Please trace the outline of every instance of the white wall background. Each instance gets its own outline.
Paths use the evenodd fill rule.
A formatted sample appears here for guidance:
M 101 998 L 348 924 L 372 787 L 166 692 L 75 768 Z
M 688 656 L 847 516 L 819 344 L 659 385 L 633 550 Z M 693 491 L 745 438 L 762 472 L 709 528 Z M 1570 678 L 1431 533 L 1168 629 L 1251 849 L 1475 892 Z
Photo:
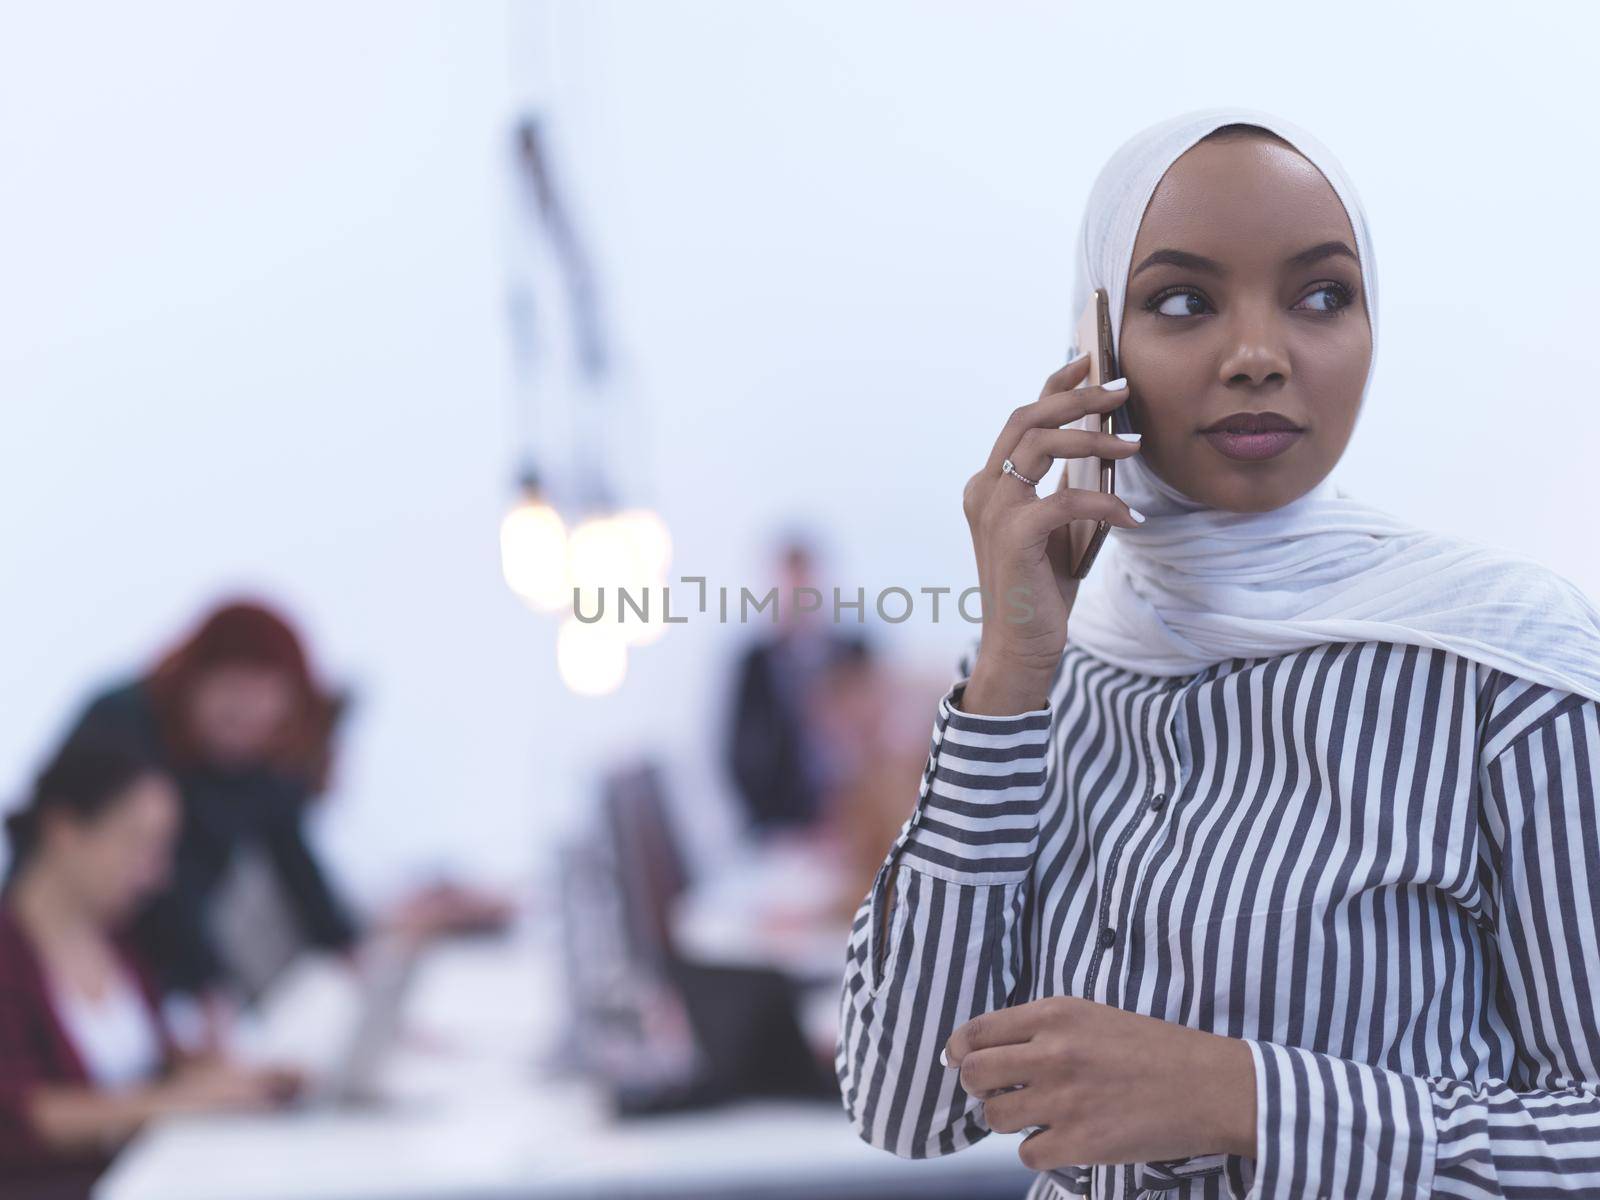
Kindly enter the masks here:
M 1341 472 L 1347 486 L 1419 523 L 1526 550 L 1600 595 L 1592 481 L 1599 441 L 1592 54 L 1600 22 L 1589 5 L 1521 5 L 1513 22 L 1492 7 L 882 2 L 556 2 L 531 21 L 497 3 L 279 3 L 7 4 L 0 10 L 0 108 L 0 787 L 12 795 L 89 689 L 141 663 L 219 590 L 252 585 L 279 597 L 303 620 L 323 665 L 364 693 L 323 837 L 354 891 L 377 896 L 410 870 L 439 864 L 503 875 L 522 871 L 581 808 L 596 765 L 621 748 L 656 747 L 673 758 L 688 802 L 711 814 L 724 802 L 712 755 L 736 631 L 699 621 L 636 654 L 624 690 L 600 701 L 568 698 L 555 678 L 552 625 L 523 611 L 498 580 L 496 524 L 509 495 L 513 422 L 504 309 L 505 123 L 527 84 L 511 65 L 546 62 L 557 148 L 602 264 L 638 407 L 651 415 L 620 448 L 619 475 L 673 524 L 677 571 L 764 588 L 763 542 L 773 525 L 805 516 L 829 533 L 836 581 L 869 589 L 972 583 L 959 493 L 1009 409 L 1032 394 L 1065 349 L 1071 237 L 1086 188 L 1106 153 L 1136 128 L 1186 108 L 1233 101 L 1277 111 L 1314 131 L 1344 159 L 1370 209 L 1382 275 L 1383 341 L 1376 380 Z M 969 628 L 920 622 L 894 630 L 899 647 L 944 672 Z

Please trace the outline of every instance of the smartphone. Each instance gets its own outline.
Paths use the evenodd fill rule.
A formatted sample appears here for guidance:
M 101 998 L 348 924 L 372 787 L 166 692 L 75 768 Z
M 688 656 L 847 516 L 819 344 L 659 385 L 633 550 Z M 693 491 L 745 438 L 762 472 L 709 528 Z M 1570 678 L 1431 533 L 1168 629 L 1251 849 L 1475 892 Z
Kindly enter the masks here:
M 1080 387 L 1097 386 L 1118 376 L 1113 344 L 1108 295 L 1104 289 L 1097 288 L 1079 319 L 1076 336 L 1078 351 L 1087 350 L 1090 357 L 1089 372 Z M 1086 576 L 1104 542 L 1111 525 L 1109 521 L 1096 518 L 1070 521 L 1065 530 L 1064 549 L 1068 575 L 1080 580 Z M 1063 459 L 1062 486 L 1115 493 L 1115 460 L 1088 456 Z M 1120 409 L 1107 413 L 1091 413 L 1065 427 L 1114 433 L 1118 426 L 1115 415 Z

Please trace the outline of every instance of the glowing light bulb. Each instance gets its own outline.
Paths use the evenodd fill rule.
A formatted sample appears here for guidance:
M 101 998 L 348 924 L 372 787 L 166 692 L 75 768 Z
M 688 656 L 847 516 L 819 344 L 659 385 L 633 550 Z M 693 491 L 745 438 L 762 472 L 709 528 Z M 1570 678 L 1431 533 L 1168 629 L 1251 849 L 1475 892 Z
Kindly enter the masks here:
M 663 610 L 665 603 L 665 592 L 663 587 L 653 585 L 647 589 L 636 590 L 632 593 L 639 607 L 645 609 L 646 615 L 641 617 L 633 606 L 626 610 L 619 628 L 619 633 L 627 644 L 637 646 L 649 645 L 659 640 L 664 634 L 667 627 L 663 619 Z
M 641 573 L 653 582 L 664 582 L 670 562 L 672 546 L 670 532 L 664 520 L 653 510 L 642 508 L 621 511 L 614 518 L 633 546 Z
M 569 615 L 562 623 L 558 632 L 556 649 L 558 672 L 569 690 L 579 695 L 600 696 L 615 692 L 625 678 L 627 665 L 627 647 L 614 626 L 606 623 L 586 624 Z
M 560 606 L 566 593 L 567 533 L 564 521 L 555 509 L 535 494 L 528 494 L 504 516 L 500 528 L 501 567 L 507 585 L 531 607 L 541 611 L 552 611 Z
M 618 588 L 637 586 L 637 567 L 629 540 L 612 516 L 587 518 L 573 530 L 568 543 L 568 565 L 570 586 L 580 610 L 587 618 L 602 614 L 600 623 L 613 627 L 617 625 Z
M 551 613 L 571 604 L 568 576 L 568 533 L 560 514 L 540 498 L 529 496 L 505 515 L 500 528 L 502 571 L 508 586 L 532 608 Z
M 625 640 L 631 645 L 648 645 L 660 639 L 667 630 L 664 617 L 667 575 L 671 554 L 670 534 L 664 521 L 652 510 L 637 508 L 618 513 L 613 519 L 618 534 L 627 544 L 631 561 L 630 574 L 635 583 L 629 588 L 635 604 L 623 610 L 621 628 Z M 639 616 L 639 608 L 644 610 L 645 616 Z

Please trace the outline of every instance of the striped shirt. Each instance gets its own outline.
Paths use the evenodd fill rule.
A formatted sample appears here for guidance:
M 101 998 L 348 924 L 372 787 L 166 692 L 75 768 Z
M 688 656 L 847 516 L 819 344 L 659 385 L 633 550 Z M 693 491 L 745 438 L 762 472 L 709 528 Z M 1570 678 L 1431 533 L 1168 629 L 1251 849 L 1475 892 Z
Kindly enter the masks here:
M 1255 1064 L 1257 1157 L 1213 1153 L 1172 1161 L 1063 1167 L 1036 1175 L 1028 1200 L 1064 1197 L 1456 1197 L 1600 1195 L 1600 930 L 1600 785 L 1600 704 L 1434 649 L 1366 641 L 1318 645 L 1285 655 L 1234 659 L 1177 679 L 1131 673 L 1069 644 L 1043 710 L 1007 717 L 959 711 L 977 646 L 962 655 L 957 681 L 939 704 L 919 798 L 854 919 L 842 994 L 837 1066 L 845 1107 L 863 1140 L 909 1158 L 953 1153 L 987 1135 L 982 1106 L 938 1060 L 947 1037 L 971 1016 L 1050 995 L 1072 995 L 1247 1041 Z

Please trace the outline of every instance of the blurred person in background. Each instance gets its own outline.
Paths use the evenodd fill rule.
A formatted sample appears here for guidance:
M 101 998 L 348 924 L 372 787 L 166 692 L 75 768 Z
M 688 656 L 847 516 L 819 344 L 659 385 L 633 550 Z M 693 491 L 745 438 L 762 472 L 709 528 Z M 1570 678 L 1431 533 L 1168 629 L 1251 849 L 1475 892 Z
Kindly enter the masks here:
M 822 794 L 823 825 L 839 848 L 845 883 L 834 896 L 830 915 L 846 927 L 900 830 L 913 811 L 927 751 L 926 732 L 903 714 L 923 712 L 943 688 L 940 680 L 929 682 L 894 669 L 860 644 L 841 655 L 824 670 L 811 697 L 812 722 L 833 750 L 832 771 Z
M 832 594 L 823 594 L 816 610 L 802 611 L 795 598 L 805 589 L 824 590 L 818 585 L 815 554 L 806 538 L 794 534 L 784 540 L 780 552 L 776 631 L 753 642 L 739 659 L 731 721 L 727 737 L 727 762 L 743 802 L 748 827 L 758 835 L 788 834 L 815 835 L 823 822 L 822 795 L 836 774 L 834 749 L 811 721 L 809 696 L 829 664 L 846 655 L 865 654 L 867 644 L 861 635 L 844 633 L 833 621 Z
M 30 796 L 5 822 L 12 849 L 9 872 L 0 896 L 0 1195 L 35 1198 L 84 1196 L 119 1145 L 151 1117 L 172 1113 L 273 1105 L 292 1095 L 299 1082 L 291 1072 L 238 1066 L 213 1057 L 185 1058 L 178 1053 L 162 1019 L 154 982 L 126 931 L 137 904 L 163 886 L 181 819 L 181 803 L 173 780 L 124 743 L 87 737 L 70 741 L 38 776 Z
M 313 673 L 302 640 L 285 618 L 260 603 L 240 601 L 220 605 L 146 673 L 104 691 L 91 702 L 76 725 L 76 733 L 119 738 L 170 772 L 180 791 L 184 817 L 171 884 L 145 906 L 136 933 L 165 991 L 200 1000 L 201 1023 L 187 1035 L 217 1046 L 238 1001 L 257 996 L 296 955 L 311 947 L 353 954 L 360 936 L 359 923 L 337 894 L 305 834 L 308 811 L 330 782 L 334 731 L 347 699 L 326 689 Z M 505 915 L 499 902 L 444 884 L 414 892 L 376 923 L 378 929 L 419 942 L 439 932 L 499 922 Z

